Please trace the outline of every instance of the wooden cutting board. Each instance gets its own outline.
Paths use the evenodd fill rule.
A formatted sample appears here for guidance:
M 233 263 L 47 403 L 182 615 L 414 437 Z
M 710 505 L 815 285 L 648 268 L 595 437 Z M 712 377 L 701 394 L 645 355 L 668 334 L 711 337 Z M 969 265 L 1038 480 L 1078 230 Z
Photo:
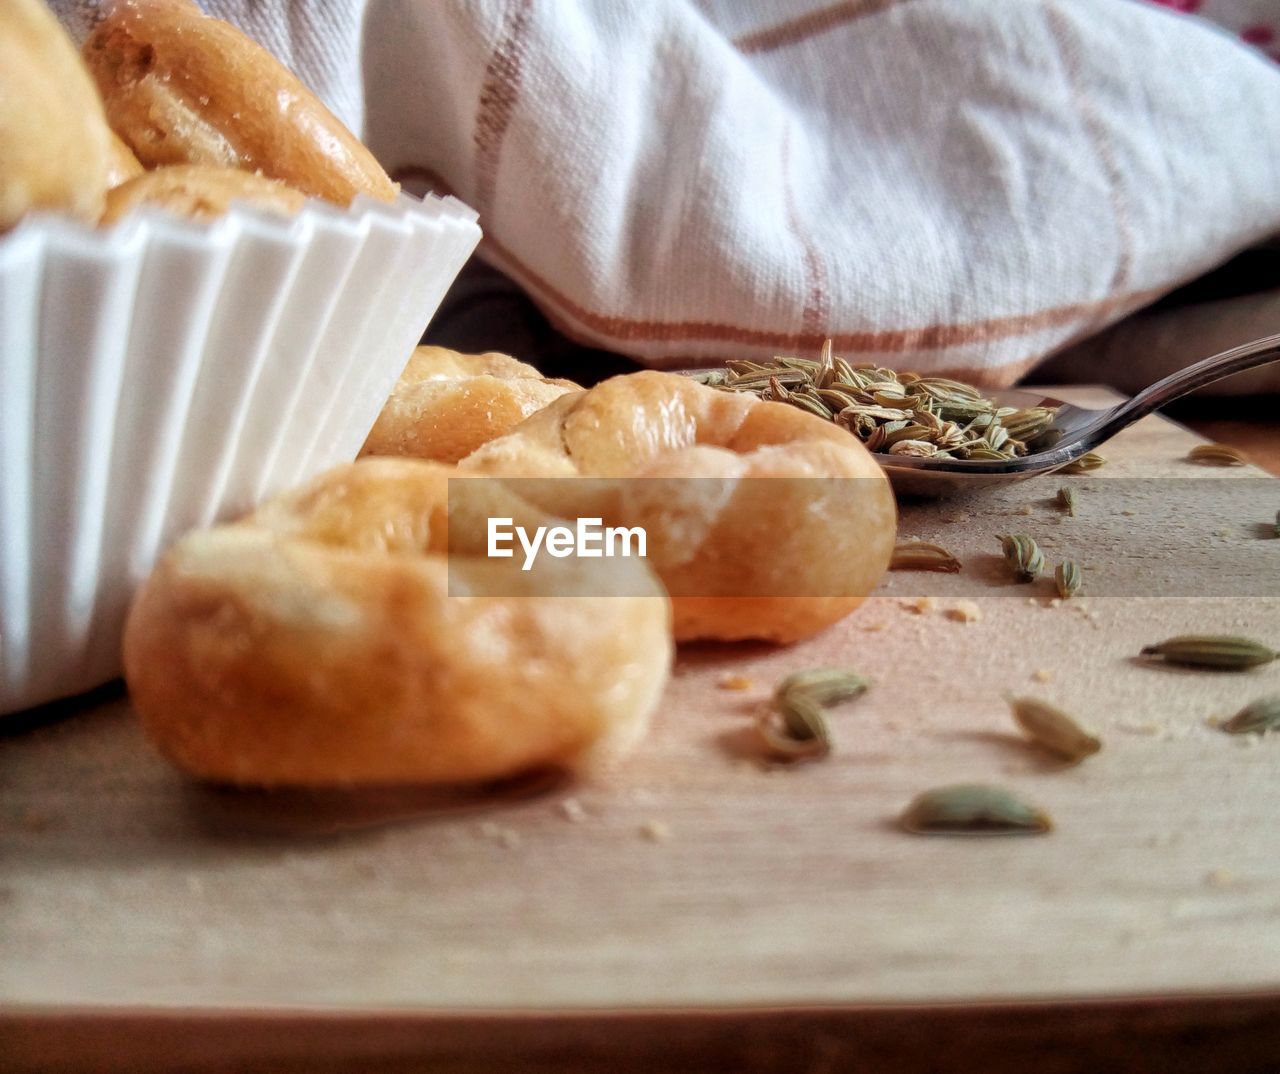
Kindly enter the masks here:
M 651 737 L 620 770 L 590 785 L 528 783 L 456 797 L 409 792 L 330 797 L 248 795 L 205 790 L 187 783 L 150 752 L 120 695 L 69 706 L 82 712 L 0 740 L 0 1069 L 250 1069 L 327 1070 L 357 1059 L 359 1070 L 504 1069 L 517 1054 L 538 1070 L 576 1070 L 608 1055 L 610 1069 L 848 1069 L 852 1062 L 912 1052 L 896 1069 L 931 1069 L 942 1044 L 995 1070 L 1037 1054 L 1038 1070 L 1078 1070 L 1106 1055 L 1166 1056 L 1168 1071 L 1203 1048 L 1243 1069 L 1280 1047 L 1280 738 L 1232 738 L 1210 725 L 1256 697 L 1280 693 L 1280 664 L 1237 676 L 1148 667 L 1132 659 L 1142 645 L 1179 632 L 1231 632 L 1280 641 L 1280 543 L 1264 526 L 1280 506 L 1280 486 L 1256 471 L 1207 471 L 1183 461 L 1194 435 L 1153 417 L 1109 445 L 1110 467 L 1076 481 L 1082 508 L 1073 520 L 1052 503 L 1057 477 L 974 498 L 905 508 L 900 532 L 944 542 L 967 564 L 957 578 L 898 574 L 857 614 L 815 640 L 791 647 L 701 646 L 683 650 Z M 834 716 L 835 754 L 823 762 L 786 768 L 762 762 L 750 727 L 758 704 L 781 674 L 823 664 L 850 664 L 875 680 L 872 691 Z M 1021 791 L 1053 813 L 1058 829 L 1042 838 L 943 839 L 906 836 L 894 818 L 919 790 L 956 781 L 994 781 Z M 1100 730 L 1106 748 L 1080 767 L 1063 769 L 1019 741 L 1002 698 L 1009 691 L 1058 701 Z M 1013 530 L 1041 537 L 1051 558 L 1069 554 L 1085 563 L 1093 594 L 1055 604 L 1047 587 L 1013 587 L 1001 574 L 994 534 Z M 1221 509 L 1185 513 L 1180 530 L 1158 511 L 1163 479 L 1239 479 Z M 1257 562 L 1257 589 L 1213 576 L 1218 562 Z M 1161 583 L 1162 549 L 1176 544 L 1178 577 Z M 976 622 L 949 617 L 960 597 L 976 601 Z M 1092 406 L 1111 397 L 1092 390 L 1061 393 Z M 752 680 L 744 692 L 722 688 L 727 674 Z M 1175 1040 L 1182 1051 L 1150 1052 L 1150 1042 Z

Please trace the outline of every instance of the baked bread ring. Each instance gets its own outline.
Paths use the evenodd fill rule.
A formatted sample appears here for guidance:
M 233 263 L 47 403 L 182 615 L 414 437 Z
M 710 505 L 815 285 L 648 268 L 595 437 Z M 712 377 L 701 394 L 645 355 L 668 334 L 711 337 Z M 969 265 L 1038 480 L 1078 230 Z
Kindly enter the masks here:
M 104 6 L 104 16 L 85 42 L 83 54 L 101 93 L 109 123 L 147 168 L 168 164 L 195 163 L 254 170 L 311 195 L 345 206 L 361 192 L 386 202 L 394 199 L 398 190 L 366 148 L 345 127 L 294 75 L 266 51 L 229 23 L 207 16 L 186 0 L 113 0 Z
M 545 379 L 535 368 L 501 353 L 464 354 L 441 347 L 421 346 L 415 350 L 362 448 L 362 455 L 401 455 L 454 463 L 489 441 L 514 429 L 522 420 L 565 393 L 582 389 L 571 381 Z
M 147 171 L 108 191 L 102 225 L 111 225 L 142 204 L 150 204 L 180 215 L 199 220 L 213 219 L 222 215 L 235 203 L 246 203 L 256 208 L 287 215 L 298 212 L 307 201 L 303 194 L 283 184 L 256 174 L 235 169 L 197 165 L 174 165 Z
M 107 182 L 110 133 L 94 85 L 69 38 L 41 0 L 8 0 L 0 6 L 0 231 L 10 228 L 29 211 L 41 209 L 65 212 L 88 221 L 96 221 L 102 209 Z
M 598 478 L 594 481 L 518 481 L 508 486 L 551 513 L 565 517 L 601 517 L 607 525 L 645 528 L 648 560 L 672 594 L 676 639 L 762 639 L 788 643 L 815 633 L 854 610 L 876 586 L 889 564 L 895 539 L 896 503 L 887 479 L 868 451 L 844 430 L 788 405 L 716 390 L 679 375 L 643 372 L 612 378 L 583 393 L 560 397 L 506 436 L 487 444 L 459 464 L 462 471 L 519 478 Z
M 124 642 L 125 677 L 144 729 L 165 755 L 196 777 L 235 784 L 269 786 L 457 783 L 501 778 L 544 766 L 575 768 L 621 755 L 639 739 L 665 685 L 671 657 L 669 606 L 659 582 L 638 558 L 606 579 L 585 576 L 573 560 L 548 561 L 546 569 L 524 573 L 513 560 L 488 560 L 483 553 L 484 521 L 496 511 L 532 526 L 548 516 L 511 496 L 498 482 L 457 480 L 455 470 L 417 459 L 369 459 L 339 468 L 265 505 L 241 523 L 190 534 L 173 547 L 141 589 L 129 613 Z M 611 578 L 620 586 L 612 596 L 603 587 Z

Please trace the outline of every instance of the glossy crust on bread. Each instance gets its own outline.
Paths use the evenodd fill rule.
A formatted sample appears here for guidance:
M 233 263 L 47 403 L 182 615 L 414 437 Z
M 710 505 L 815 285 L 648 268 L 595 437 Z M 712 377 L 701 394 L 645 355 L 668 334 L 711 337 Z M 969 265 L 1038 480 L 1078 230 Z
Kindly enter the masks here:
M 639 740 L 663 690 L 671 657 L 669 605 L 656 578 L 637 560 L 605 578 L 583 579 L 570 561 L 549 561 L 547 571 L 522 572 L 517 563 L 483 556 L 484 519 L 496 510 L 532 527 L 547 516 L 505 494 L 498 482 L 460 480 L 450 500 L 451 469 L 416 459 L 369 459 L 337 469 L 264 506 L 241 523 L 190 534 L 173 547 L 139 592 L 127 621 L 124 649 L 127 682 L 145 731 L 167 757 L 198 778 L 236 784 L 270 786 L 461 783 L 496 779 L 547 766 L 576 768 L 617 757 Z M 599 586 L 613 581 L 622 587 L 613 596 Z
M 568 392 L 581 390 L 579 386 L 567 380 L 547 380 L 533 367 L 502 353 L 465 354 L 439 347 L 423 346 L 416 349 L 383 409 L 362 450 L 361 455 L 406 456 L 455 463 L 484 444 L 516 428 L 526 417 Z
M 279 214 L 290 215 L 300 210 L 307 200 L 303 194 L 279 182 L 236 169 L 196 165 L 174 165 L 155 169 L 141 174 L 108 191 L 102 224 L 111 225 L 140 205 L 147 204 L 196 220 L 210 220 L 221 216 L 236 202 Z
M 649 561 L 672 593 L 676 639 L 763 639 L 787 643 L 813 634 L 853 611 L 875 588 L 887 568 L 895 541 L 897 503 L 882 470 L 861 444 L 844 430 L 790 406 L 708 388 L 680 375 L 644 372 L 612 378 L 585 392 L 557 399 L 509 434 L 486 445 L 460 463 L 462 471 L 518 478 L 597 478 L 593 481 L 511 482 L 511 487 L 550 512 L 568 517 L 601 516 L 607 525 L 643 526 L 648 534 Z
M 345 206 L 360 192 L 390 202 L 398 190 L 370 153 L 302 83 L 267 52 L 231 24 L 205 15 L 186 0 L 112 0 L 84 45 L 83 55 L 97 82 L 110 124 L 146 167 L 186 163 L 216 165 L 260 172 L 308 194 Z
M 70 39 L 40 0 L 6 0 L 0 6 L 0 232 L 11 227 L 27 213 L 36 210 L 60 211 L 92 222 L 99 216 L 107 187 L 110 134 L 97 93 Z

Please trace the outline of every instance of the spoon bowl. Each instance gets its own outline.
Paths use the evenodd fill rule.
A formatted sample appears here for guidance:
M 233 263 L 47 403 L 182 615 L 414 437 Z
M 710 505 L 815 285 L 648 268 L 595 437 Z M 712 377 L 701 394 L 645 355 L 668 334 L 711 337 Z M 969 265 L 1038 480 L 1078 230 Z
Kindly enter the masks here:
M 898 491 L 902 495 L 939 498 L 1010 483 L 1052 473 L 1091 452 L 1131 424 L 1184 395 L 1229 376 L 1280 360 L 1280 334 L 1265 337 L 1214 355 L 1174 373 L 1115 406 L 1101 409 L 1082 408 L 1029 389 L 992 390 L 987 396 L 1000 406 L 1056 408 L 1054 419 L 1046 431 L 1037 435 L 1038 450 L 1021 457 L 996 461 L 917 457 L 872 453 Z M 707 370 L 685 370 L 689 375 Z

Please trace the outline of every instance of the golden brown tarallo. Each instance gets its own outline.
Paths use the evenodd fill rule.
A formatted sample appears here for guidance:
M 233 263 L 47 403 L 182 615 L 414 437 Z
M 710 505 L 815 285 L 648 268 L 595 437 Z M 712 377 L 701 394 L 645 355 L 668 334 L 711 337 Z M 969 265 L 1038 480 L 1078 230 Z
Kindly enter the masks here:
M 254 171 L 344 207 L 359 193 L 390 202 L 398 190 L 371 154 L 310 90 L 264 49 L 227 22 L 205 15 L 188 0 L 111 0 L 82 51 L 101 93 L 109 123 L 147 168 L 171 164 L 206 164 Z
M 87 221 L 97 220 L 106 191 L 111 150 L 110 133 L 94 85 L 69 38 L 41 0 L 8 0 L 0 6 L 0 232 L 8 229 L 33 210 L 60 211 Z
M 502 353 L 465 354 L 442 347 L 422 346 L 415 350 L 362 449 L 362 455 L 405 456 L 455 463 L 488 442 L 513 430 L 526 418 L 565 393 L 582 390 L 572 381 L 546 379 L 533 367 Z
M 198 778 L 245 785 L 294 786 L 457 783 L 498 779 L 546 766 L 581 768 L 619 757 L 641 738 L 665 685 L 671 658 L 670 609 L 660 584 L 640 559 L 624 562 L 600 578 L 573 560 L 547 560 L 528 573 L 513 561 L 484 556 L 484 519 L 497 512 L 534 527 L 549 517 L 488 481 L 459 481 L 453 469 L 416 459 L 369 459 L 339 468 L 265 505 L 241 523 L 190 534 L 171 550 L 142 588 L 128 616 L 124 650 L 127 683 L 145 731 L 166 756 Z
M 279 214 L 290 215 L 300 210 L 306 202 L 304 194 L 279 182 L 237 169 L 197 165 L 173 165 L 144 172 L 108 191 L 102 223 L 107 226 L 144 204 L 192 219 L 207 220 L 222 216 L 234 203 Z
M 793 407 L 744 394 L 721 392 L 679 375 L 644 372 L 612 378 L 583 393 L 561 396 L 506 436 L 490 442 L 460 463 L 462 471 L 511 478 L 591 478 L 577 481 L 518 482 L 517 488 L 551 513 L 567 517 L 599 516 L 609 525 L 645 528 L 649 561 L 672 593 L 677 639 L 760 639 L 787 642 L 810 636 L 855 610 L 874 589 L 889 565 L 895 541 L 896 504 L 886 477 L 866 449 L 843 429 Z

